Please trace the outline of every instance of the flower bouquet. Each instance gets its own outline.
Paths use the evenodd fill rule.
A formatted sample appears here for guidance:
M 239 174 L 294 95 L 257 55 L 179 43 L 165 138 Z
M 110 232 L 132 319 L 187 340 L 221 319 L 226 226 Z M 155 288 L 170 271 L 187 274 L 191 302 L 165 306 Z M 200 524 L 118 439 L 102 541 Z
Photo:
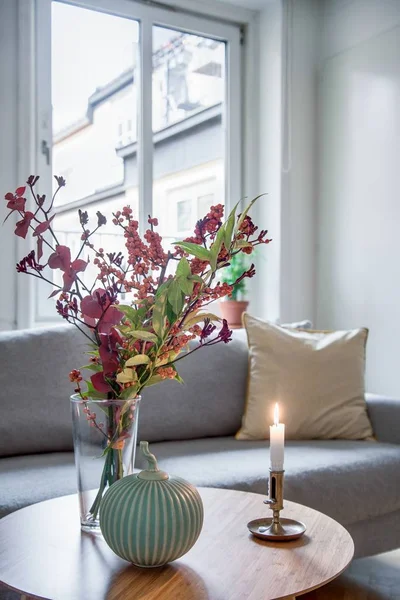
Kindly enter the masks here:
M 228 266 L 232 258 L 242 253 L 251 254 L 255 246 L 269 243 L 265 229 L 259 232 L 248 213 L 255 200 L 239 215 L 235 207 L 223 223 L 223 205 L 212 206 L 206 216 L 197 222 L 192 237 L 171 244 L 171 249 L 164 248 L 161 236 L 156 232 L 157 219 L 148 217 L 148 227 L 142 237 L 129 205 L 113 214 L 112 222 L 124 238 L 126 252 L 107 252 L 95 244 L 95 234 L 108 220 L 98 210 L 95 225 L 90 225 L 87 211 L 78 210 L 82 242 L 75 257 L 68 246 L 60 244 L 53 226 L 55 196 L 65 184 L 63 177 L 56 177 L 57 189 L 50 200 L 35 191 L 39 177 L 31 175 L 25 186 L 5 195 L 8 209 L 20 217 L 15 226 L 15 234 L 23 238 L 31 231 L 37 246 L 17 264 L 17 272 L 30 275 L 52 286 L 50 297 L 56 297 L 56 310 L 61 317 L 79 329 L 88 341 L 88 364 L 70 372 L 70 380 L 75 384 L 75 395 L 71 398 L 74 422 L 74 443 L 77 466 L 91 440 L 90 435 L 82 433 L 83 425 L 101 440 L 103 460 L 97 494 L 88 506 L 81 496 L 81 524 L 89 527 L 97 525 L 100 501 L 107 487 L 127 473 L 133 466 L 140 395 L 144 388 L 168 379 L 182 381 L 177 370 L 177 362 L 203 348 L 230 341 L 232 333 L 225 322 L 208 311 L 207 306 L 214 301 L 232 293 L 236 282 L 255 275 L 254 264 L 243 271 L 232 285 L 216 281 L 217 272 Z M 90 260 L 97 267 L 95 279 L 89 285 L 84 276 Z M 85 485 L 82 473 L 78 473 L 79 490 L 83 496 Z M 26 191 L 28 187 L 32 197 L 32 211 L 27 208 Z

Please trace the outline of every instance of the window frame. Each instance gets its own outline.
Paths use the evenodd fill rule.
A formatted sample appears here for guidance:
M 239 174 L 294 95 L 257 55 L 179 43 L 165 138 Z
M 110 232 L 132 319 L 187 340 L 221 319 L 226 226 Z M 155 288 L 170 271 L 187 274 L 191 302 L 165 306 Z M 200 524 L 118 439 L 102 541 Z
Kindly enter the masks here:
M 242 74 L 241 24 L 226 23 L 175 9 L 166 7 L 144 5 L 130 0 L 61 0 L 67 4 L 98 11 L 138 21 L 140 29 L 140 95 L 138 123 L 139 195 L 139 216 L 141 230 L 145 229 L 145 215 L 152 214 L 153 170 L 153 142 L 152 119 L 152 94 L 152 26 L 161 26 L 206 36 L 226 42 L 226 62 L 225 99 L 222 126 L 225 136 L 225 204 L 227 212 L 243 196 L 242 177 L 243 156 L 242 111 L 244 88 Z M 49 165 L 41 149 L 43 139 L 52 150 L 51 86 L 51 0 L 30 0 L 30 12 L 25 4 L 25 22 L 22 27 L 32 40 L 33 60 L 21 66 L 21 70 L 31 77 L 30 94 L 30 154 L 28 162 L 28 152 L 21 162 L 21 176 L 25 178 L 27 171 L 41 174 L 40 191 L 51 190 L 52 160 Z M 18 278 L 17 327 L 41 326 L 54 322 L 56 317 L 40 310 L 42 296 L 36 281 L 26 278 Z M 26 108 L 21 109 L 26 122 L 28 112 Z M 22 167 L 30 164 L 29 168 L 22 174 Z M 19 283 L 21 279 L 29 279 L 29 282 Z

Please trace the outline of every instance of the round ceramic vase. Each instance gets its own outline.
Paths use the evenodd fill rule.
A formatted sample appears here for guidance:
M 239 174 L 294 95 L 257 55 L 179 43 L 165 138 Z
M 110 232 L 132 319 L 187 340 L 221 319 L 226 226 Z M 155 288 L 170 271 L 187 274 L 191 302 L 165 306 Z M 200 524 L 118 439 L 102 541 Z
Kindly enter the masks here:
M 196 488 L 182 478 L 170 475 L 158 469 L 156 459 L 149 451 L 147 442 L 141 442 L 140 447 L 149 464 L 148 469 L 126 477 L 115 483 L 105 493 L 100 506 L 100 527 L 106 542 L 118 556 L 138 566 L 145 567 L 153 567 L 160 566 L 177 559 L 189 551 L 199 537 L 203 522 L 203 506 L 201 498 Z

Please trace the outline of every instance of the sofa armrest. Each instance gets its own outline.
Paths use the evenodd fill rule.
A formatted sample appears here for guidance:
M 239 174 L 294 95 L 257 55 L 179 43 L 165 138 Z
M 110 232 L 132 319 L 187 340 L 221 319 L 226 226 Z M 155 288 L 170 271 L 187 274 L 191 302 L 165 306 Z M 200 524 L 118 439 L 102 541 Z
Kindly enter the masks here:
M 376 439 L 381 442 L 400 444 L 400 400 L 375 394 L 367 393 L 365 396 L 368 412 Z

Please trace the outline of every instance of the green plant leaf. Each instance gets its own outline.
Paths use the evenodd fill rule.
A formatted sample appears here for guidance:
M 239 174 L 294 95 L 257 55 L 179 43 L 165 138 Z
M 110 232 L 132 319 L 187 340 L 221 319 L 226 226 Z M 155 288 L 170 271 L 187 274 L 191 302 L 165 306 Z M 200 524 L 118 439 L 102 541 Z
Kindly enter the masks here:
M 164 381 L 160 375 L 156 374 L 154 375 L 153 375 L 144 383 L 144 387 L 148 387 L 162 382 L 163 381 Z
M 149 356 L 144 354 L 139 354 L 137 355 L 132 357 L 128 359 L 125 363 L 125 367 L 129 367 L 139 365 L 148 364 L 151 362 Z
M 166 305 L 166 318 L 168 321 L 169 326 L 171 326 L 176 322 L 178 317 L 175 313 L 174 310 L 169 302 L 167 302 Z
M 244 240 L 236 240 L 234 246 L 235 244 L 235 248 L 243 248 L 252 247 L 252 244 Z
M 216 269 L 218 256 L 220 252 L 225 235 L 225 225 L 221 225 L 220 229 L 218 231 L 214 241 L 210 249 L 211 259 L 210 264 L 214 272 Z
M 204 284 L 205 283 L 202 277 L 198 275 L 194 274 L 192 274 L 189 278 L 190 280 Z
M 137 395 L 138 389 L 138 385 L 134 385 L 124 389 L 120 394 L 120 399 L 128 399 L 135 398 Z
M 168 301 L 171 305 L 174 312 L 177 316 L 181 313 L 184 303 L 184 297 L 178 280 L 174 279 L 171 284 L 168 290 Z
M 191 271 L 189 263 L 186 257 L 182 257 L 179 262 L 176 271 L 176 276 L 178 277 L 182 276 L 184 277 L 188 277 L 191 275 Z
M 249 211 L 257 200 L 265 194 L 260 194 L 260 195 L 253 199 L 245 209 L 241 215 L 239 219 L 237 224 L 236 229 L 238 231 L 240 227 L 243 222 Z
M 209 250 L 200 245 L 194 243 L 188 242 L 177 242 L 173 245 L 180 247 L 189 254 L 193 255 L 203 261 L 211 262 L 211 255 Z
M 116 380 L 120 384 L 124 383 L 128 383 L 132 384 L 132 383 L 137 381 L 138 377 L 137 373 L 135 369 L 129 367 L 125 367 L 122 372 L 118 373 Z
M 186 328 L 205 320 L 207 318 L 211 320 L 209 321 L 216 321 L 221 322 L 222 320 L 221 318 L 212 313 L 206 312 L 204 313 L 198 313 L 187 319 L 184 324 Z
M 177 281 L 182 292 L 186 295 L 191 295 L 193 291 L 194 283 L 193 279 L 190 279 L 186 276 L 181 276 L 177 278 Z
M 239 201 L 235 206 L 230 213 L 225 225 L 225 233 L 223 242 L 226 249 L 229 253 L 230 246 L 232 241 L 232 236 L 235 224 L 236 216 L 236 211 L 239 204 Z
M 127 333 L 129 336 L 140 340 L 148 341 L 156 343 L 158 340 L 157 336 L 153 333 L 148 331 L 142 330 L 128 330 Z
M 90 363 L 90 364 L 80 367 L 80 369 L 84 369 L 96 372 L 99 372 L 103 370 L 103 367 L 99 364 L 94 363 Z
M 184 381 L 176 371 L 175 380 L 178 381 L 181 385 L 182 383 L 183 385 Z
M 116 308 L 122 312 L 127 319 L 133 323 L 135 323 L 137 318 L 137 310 L 131 306 L 118 304 L 119 305 L 115 305 Z
M 166 323 L 167 301 L 168 295 L 168 289 L 170 285 L 173 280 L 169 280 L 163 284 L 157 292 L 153 309 L 152 316 L 153 328 L 158 337 L 162 339 L 164 335 L 165 331 Z
M 189 262 L 186 257 L 182 257 L 179 262 L 176 271 L 176 278 L 179 283 L 179 286 L 182 292 L 186 295 L 191 295 L 193 291 L 194 284 L 192 279 L 192 275 Z
M 98 399 L 105 399 L 107 398 L 107 394 L 99 392 L 95 389 L 91 381 L 89 380 L 85 380 L 85 382 L 87 386 L 87 391 L 84 393 L 87 394 L 89 398 Z

